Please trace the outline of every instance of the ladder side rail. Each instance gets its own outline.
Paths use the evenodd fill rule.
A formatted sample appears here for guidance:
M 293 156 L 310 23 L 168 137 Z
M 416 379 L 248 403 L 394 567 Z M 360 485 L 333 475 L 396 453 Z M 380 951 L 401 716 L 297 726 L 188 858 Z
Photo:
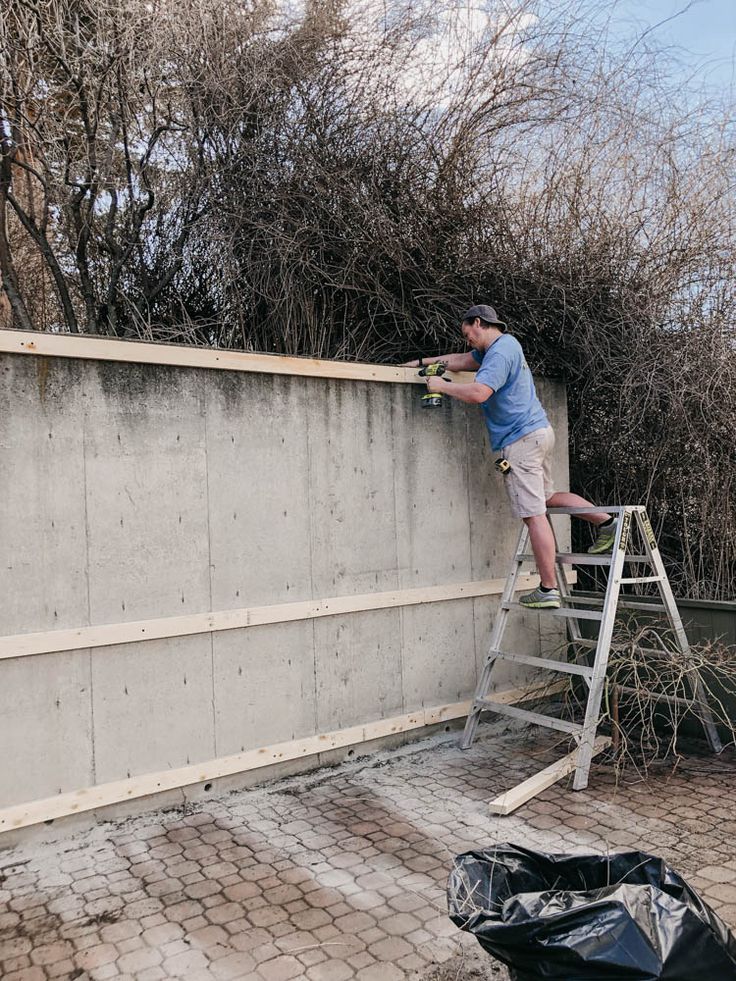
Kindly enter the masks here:
M 690 646 L 658 545 L 646 509 L 635 515 L 647 555 L 659 578 L 658 586 L 663 605 L 667 614 L 668 620 L 683 655 L 688 660 L 691 656 Z M 698 672 L 690 682 L 707 740 L 713 752 L 718 753 L 722 751 L 723 745 L 717 730 L 703 687 L 703 683 Z
M 575 776 L 573 786 L 575 790 L 584 789 L 587 785 L 599 720 L 599 715 L 606 675 L 620 589 L 620 582 L 630 535 L 631 509 L 623 508 L 618 518 L 609 577 L 604 602 L 600 628 L 582 733 L 580 737 Z
M 481 700 L 488 694 L 492 672 L 505 630 L 509 614 L 509 605 L 513 599 L 522 563 L 521 558 L 528 542 L 528 530 L 526 524 L 522 522 L 515 553 L 510 566 L 509 572 L 491 634 L 488 651 L 466 722 L 460 744 L 462 750 L 470 748 L 475 737 L 483 708 Z
M 567 579 L 563 561 L 559 559 L 560 554 L 558 546 L 557 536 L 553 524 L 548 515 L 548 519 L 551 526 L 555 544 L 555 571 L 558 589 L 563 603 L 569 606 L 571 599 L 571 591 Z M 571 618 L 567 620 L 568 626 L 568 632 L 571 642 L 578 645 L 576 652 L 576 658 L 580 646 L 579 642 L 583 639 L 579 618 Z M 591 680 L 586 675 L 585 680 L 588 685 Z
M 572 617 L 567 620 L 569 643 L 573 645 L 574 654 L 572 662 L 569 658 L 569 651 L 567 661 L 571 664 L 579 664 L 580 655 L 586 648 L 585 640 L 580 627 L 580 618 Z M 572 598 L 562 564 L 556 566 L 558 585 L 563 603 L 570 603 Z M 588 686 L 591 682 L 591 676 L 588 672 L 582 675 Z M 583 665 L 587 666 L 583 658 Z

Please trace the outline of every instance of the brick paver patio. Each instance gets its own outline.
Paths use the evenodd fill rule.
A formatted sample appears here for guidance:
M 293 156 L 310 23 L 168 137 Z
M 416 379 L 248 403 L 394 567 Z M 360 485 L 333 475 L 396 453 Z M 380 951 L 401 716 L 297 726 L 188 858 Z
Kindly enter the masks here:
M 486 801 L 566 751 L 535 731 L 533 742 L 498 727 L 486 727 L 479 742 L 468 752 L 458 751 L 456 734 L 436 736 L 415 745 L 249 791 L 239 791 L 195 806 L 102 825 L 51 845 L 27 845 L 0 852 L 0 976 L 6 981 L 44 981 L 48 978 L 216 981 L 220 979 L 339 981 L 506 979 L 508 974 L 451 924 L 445 912 L 445 881 L 453 854 L 507 840 L 558 852 L 642 849 L 663 856 L 701 891 L 730 926 L 736 926 L 736 808 L 733 757 L 688 759 L 674 773 L 662 770 L 644 782 L 629 776 L 617 786 L 609 764 L 594 764 L 589 790 L 577 793 L 560 783 L 507 818 L 493 818 L 487 814 Z

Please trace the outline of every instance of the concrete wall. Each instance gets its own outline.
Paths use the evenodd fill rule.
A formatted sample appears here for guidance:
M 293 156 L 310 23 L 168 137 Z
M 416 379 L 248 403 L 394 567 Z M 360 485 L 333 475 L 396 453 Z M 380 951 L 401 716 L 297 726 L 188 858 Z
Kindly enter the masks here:
M 479 410 L 456 403 L 435 411 L 422 410 L 415 386 L 3 354 L 0 358 L 0 635 L 109 623 L 505 576 L 518 532 L 493 466 Z M 8 805 L 365 722 L 468 697 L 474 688 L 498 597 L 433 604 L 0 661 L 0 805 Z M 508 646 L 529 652 L 551 649 L 560 642 L 560 621 L 527 614 L 518 619 Z M 567 440 L 564 389 L 543 381 L 538 388 L 557 430 L 556 480 L 567 488 Z M 499 688 L 517 684 L 524 674 L 501 665 L 497 677 Z

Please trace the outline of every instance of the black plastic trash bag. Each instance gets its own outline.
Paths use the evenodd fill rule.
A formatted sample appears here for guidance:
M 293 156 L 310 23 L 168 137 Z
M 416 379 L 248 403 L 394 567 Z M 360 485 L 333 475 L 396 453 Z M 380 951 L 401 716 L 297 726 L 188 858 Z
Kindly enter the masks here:
M 606 855 L 562 855 L 538 853 L 509 843 L 486 850 L 469 852 L 456 858 L 448 882 L 449 912 L 454 923 L 475 936 L 485 950 L 510 967 L 513 981 L 598 981 L 736 981 L 736 942 L 722 921 L 679 876 L 660 859 L 640 852 Z

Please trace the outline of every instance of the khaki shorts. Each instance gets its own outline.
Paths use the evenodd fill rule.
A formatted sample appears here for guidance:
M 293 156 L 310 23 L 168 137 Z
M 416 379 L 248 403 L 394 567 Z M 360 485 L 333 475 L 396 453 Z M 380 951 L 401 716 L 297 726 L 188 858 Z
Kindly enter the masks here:
M 546 501 L 554 494 L 551 467 L 553 450 L 555 442 L 554 432 L 551 426 L 533 431 L 516 441 L 502 448 L 503 454 L 510 464 L 511 469 L 503 478 L 510 501 L 513 516 L 522 518 L 546 514 Z

